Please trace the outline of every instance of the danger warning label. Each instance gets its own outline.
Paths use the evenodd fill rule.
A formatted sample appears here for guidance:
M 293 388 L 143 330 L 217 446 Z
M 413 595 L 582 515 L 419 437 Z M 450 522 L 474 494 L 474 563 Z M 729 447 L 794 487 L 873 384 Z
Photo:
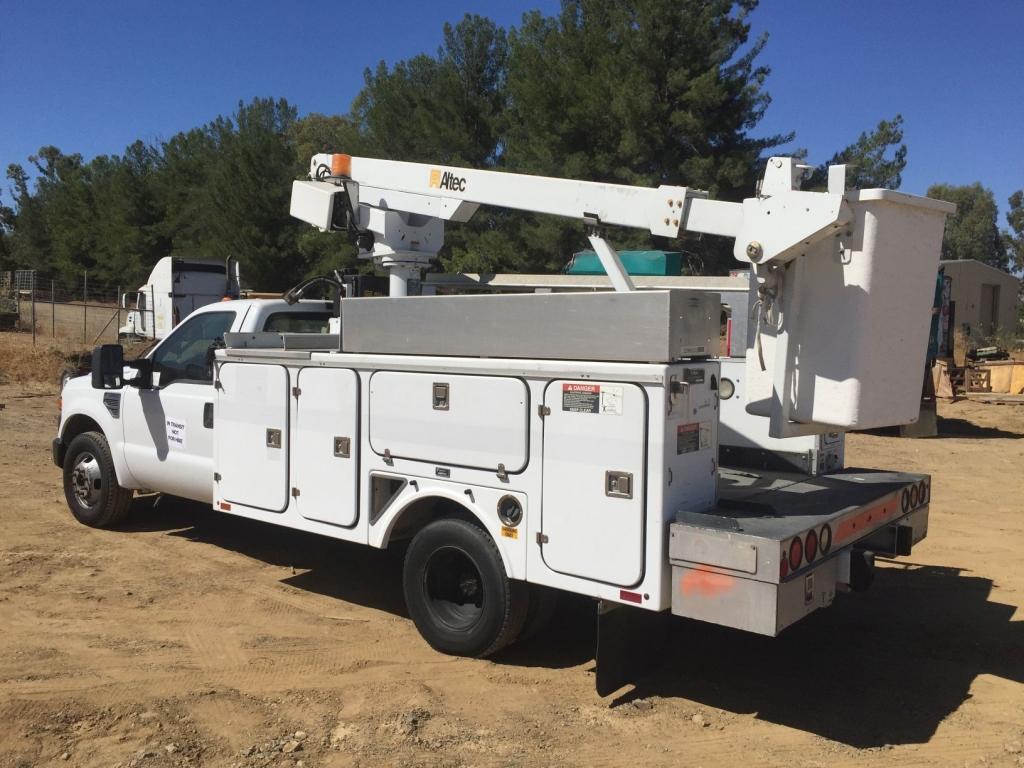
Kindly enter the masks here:
M 700 450 L 700 425 L 697 423 L 682 424 L 677 427 L 677 455 Z
M 562 383 L 562 410 L 567 412 L 613 415 L 622 415 L 623 392 L 622 386 L 579 383 L 567 383 Z
M 681 424 L 677 426 L 677 455 L 709 448 L 711 443 L 711 422 L 701 422 L 697 423 Z

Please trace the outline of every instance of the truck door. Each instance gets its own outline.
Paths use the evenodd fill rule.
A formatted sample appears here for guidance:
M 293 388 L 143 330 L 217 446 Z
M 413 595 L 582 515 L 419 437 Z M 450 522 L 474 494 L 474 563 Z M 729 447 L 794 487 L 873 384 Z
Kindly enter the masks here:
M 358 448 L 359 378 L 353 370 L 330 368 L 302 368 L 295 379 L 300 394 L 296 400 L 296 418 L 292 425 L 290 464 L 291 484 L 299 492 L 292 502 L 299 514 L 308 519 L 348 527 L 356 523 L 358 514 L 357 489 L 359 459 Z
M 542 522 L 544 561 L 550 568 L 561 573 L 627 587 L 641 581 L 643 567 L 647 403 L 643 389 L 632 384 L 558 380 L 549 384 L 545 392 L 546 415 L 544 419 Z
M 152 353 L 155 387 L 147 391 L 125 386 L 122 397 L 122 417 L 124 428 L 124 456 L 129 469 L 139 482 L 152 489 L 208 503 L 212 501 L 213 453 L 212 427 L 214 394 L 212 371 L 207 362 L 208 348 L 231 328 L 236 318 L 236 311 L 225 310 L 200 314 L 190 318 L 163 341 Z

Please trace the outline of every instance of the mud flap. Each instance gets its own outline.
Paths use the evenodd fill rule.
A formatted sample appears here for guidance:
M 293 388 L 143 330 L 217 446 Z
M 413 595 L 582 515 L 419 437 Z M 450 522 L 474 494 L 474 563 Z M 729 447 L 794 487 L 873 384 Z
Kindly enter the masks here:
M 634 608 L 618 604 L 598 602 L 597 609 L 596 688 L 599 696 L 608 696 L 620 688 L 657 669 L 663 662 L 668 645 L 671 616 L 669 611 L 658 612 Z

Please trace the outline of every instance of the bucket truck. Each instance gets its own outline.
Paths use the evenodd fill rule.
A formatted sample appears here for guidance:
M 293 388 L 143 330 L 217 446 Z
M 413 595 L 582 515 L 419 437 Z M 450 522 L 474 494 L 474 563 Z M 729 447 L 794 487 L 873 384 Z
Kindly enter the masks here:
M 311 160 L 309 179 L 293 183 L 290 213 L 311 225 L 347 236 L 390 277 L 390 297 L 340 298 L 329 334 L 229 333 L 208 352 L 213 376 L 193 406 L 173 405 L 145 362 L 125 365 L 116 345 L 97 348 L 91 389 L 67 390 L 54 455 L 63 472 L 69 509 L 85 525 L 110 525 L 123 514 L 134 489 L 146 488 L 210 503 L 212 510 L 379 548 L 407 543 L 402 585 L 410 616 L 425 640 L 442 653 L 484 657 L 505 647 L 548 612 L 553 593 L 588 595 L 599 605 L 598 688 L 606 693 L 621 685 L 624 629 L 651 638 L 666 616 L 683 616 L 772 636 L 834 600 L 838 591 L 867 587 L 875 554 L 906 555 L 926 535 L 932 479 L 922 474 L 854 469 L 733 471 L 718 462 L 721 404 L 738 394 L 718 363 L 720 296 L 708 291 L 637 290 L 609 239 L 620 226 L 671 238 L 688 231 L 734 239 L 734 256 L 756 275 L 753 324 L 745 367 L 745 413 L 766 423 L 773 440 L 906 422 L 916 418 L 934 275 L 948 204 L 888 190 L 846 190 L 844 168 L 833 167 L 824 193 L 799 190 L 800 169 L 791 158 L 770 158 L 757 196 L 734 204 L 681 185 L 648 188 L 326 154 Z M 409 288 L 443 246 L 445 225 L 468 221 L 482 205 L 575 218 L 606 271 L 615 291 L 506 295 L 415 296 Z

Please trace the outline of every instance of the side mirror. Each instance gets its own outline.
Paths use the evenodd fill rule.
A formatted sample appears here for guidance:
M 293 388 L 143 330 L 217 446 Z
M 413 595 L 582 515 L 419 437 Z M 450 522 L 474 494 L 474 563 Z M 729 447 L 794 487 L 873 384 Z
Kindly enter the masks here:
M 138 375 L 130 380 L 126 381 L 126 384 L 141 389 L 151 389 L 153 386 L 153 363 L 151 359 L 147 358 L 141 358 L 129 363 L 129 367 L 138 371 Z
M 92 355 L 91 376 L 92 387 L 96 389 L 120 389 L 124 384 L 123 374 L 124 370 L 124 358 L 122 345 L 104 344 L 95 348 Z

